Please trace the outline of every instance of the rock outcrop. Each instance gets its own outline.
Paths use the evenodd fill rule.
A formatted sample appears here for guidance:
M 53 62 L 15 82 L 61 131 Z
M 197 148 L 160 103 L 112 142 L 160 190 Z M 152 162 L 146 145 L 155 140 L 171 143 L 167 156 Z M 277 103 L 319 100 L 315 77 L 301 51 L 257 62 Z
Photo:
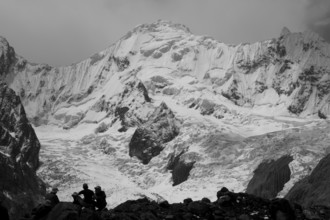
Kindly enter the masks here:
M 164 148 L 164 144 L 174 139 L 179 133 L 179 121 L 175 117 L 172 111 L 167 106 L 165 103 L 161 103 L 161 104 L 153 113 L 149 118 L 146 123 L 136 129 L 135 133 L 134 133 L 129 145 L 129 154 L 131 157 L 135 156 L 139 159 L 145 164 L 148 164 L 151 159 L 159 154 Z
M 200 200 L 194 201 L 188 198 L 182 203 L 177 203 L 169 204 L 166 200 L 159 203 L 143 198 L 135 200 L 129 200 L 110 210 L 105 210 L 97 212 L 86 209 L 81 210 L 76 206 L 71 203 L 66 202 L 60 203 L 56 206 L 53 209 L 43 220 L 84 220 L 86 219 L 93 220 L 158 220 L 162 219 L 169 220 L 187 219 L 191 220 L 204 219 L 210 220 L 233 219 L 243 220 L 260 219 L 285 220 L 325 220 L 330 218 L 330 209 L 325 207 L 315 207 L 303 208 L 297 204 L 294 205 L 285 199 L 281 199 L 269 200 L 244 193 L 239 193 L 227 192 L 225 196 L 221 197 L 216 201 L 212 203 L 207 197 Z M 25 220 L 32 220 L 30 217 Z
M 189 176 L 189 174 L 194 165 L 195 161 L 186 161 L 180 157 L 184 154 L 184 151 L 182 151 L 182 152 L 175 156 L 176 155 L 172 154 L 169 161 L 167 165 L 167 169 L 172 171 L 172 176 L 173 186 L 179 185 L 181 183 L 187 180 Z
M 41 196 L 45 191 L 43 184 L 36 175 L 36 170 L 39 165 L 39 154 L 40 144 L 36 135 L 32 127 L 28 121 L 23 107 L 18 96 L 2 82 L 0 84 L 0 174 L 1 172 L 0 179 L 1 188 L 0 195 L 4 200 L 4 205 L 8 207 L 12 219 L 16 219 L 25 212 L 33 207 L 37 203 Z
M 285 183 L 289 181 L 291 172 L 289 167 L 289 163 L 294 159 L 290 156 L 284 156 L 276 160 L 262 162 L 254 172 L 253 178 L 250 181 L 247 187 L 246 192 L 257 196 L 269 199 L 275 198 L 280 191 L 284 188 Z
M 123 91 L 119 94 L 116 102 L 111 101 L 115 98 L 111 98 L 109 103 L 113 104 L 108 109 L 115 109 L 114 112 L 115 120 L 119 119 L 121 122 L 122 128 L 121 126 L 120 131 L 126 131 L 130 127 L 134 127 L 138 126 L 142 124 L 147 120 L 148 114 L 151 114 L 153 109 L 150 105 L 151 100 L 146 89 L 144 85 L 141 81 L 138 80 L 134 81 L 130 81 L 126 83 Z
M 14 61 L 15 61 L 16 57 L 15 57 L 16 55 L 14 50 L 4 38 L 0 37 L 0 76 L 5 74 L 9 72 L 9 69 Z
M 329 154 L 323 158 L 314 169 L 311 174 L 300 181 L 296 183 L 286 196 L 289 199 L 307 207 L 315 205 L 321 205 L 330 206 L 330 198 L 329 196 L 330 190 L 329 186 L 330 182 L 330 176 L 328 175 L 330 171 L 330 154 Z

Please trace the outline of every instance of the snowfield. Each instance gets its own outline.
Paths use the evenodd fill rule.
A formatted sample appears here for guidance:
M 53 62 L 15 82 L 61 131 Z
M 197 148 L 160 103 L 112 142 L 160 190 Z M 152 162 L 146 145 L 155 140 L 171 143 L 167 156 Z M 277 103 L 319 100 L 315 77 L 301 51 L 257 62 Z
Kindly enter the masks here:
M 71 193 L 82 190 L 82 184 L 86 182 L 92 188 L 99 184 L 107 194 L 108 207 L 113 207 L 129 199 L 134 199 L 146 196 L 157 201 L 165 199 L 171 202 L 181 202 L 186 198 L 200 199 L 205 196 L 215 201 L 215 192 L 224 186 L 236 192 L 244 191 L 260 159 L 252 160 L 250 155 L 258 149 L 247 144 L 242 146 L 240 142 L 248 137 L 286 129 L 314 126 L 321 122 L 317 120 L 304 120 L 292 118 L 280 118 L 276 119 L 252 115 L 236 119 L 236 123 L 230 119 L 215 123 L 209 116 L 202 116 L 194 110 L 182 108 L 166 99 L 168 105 L 173 109 L 178 118 L 185 121 L 182 126 L 182 134 L 171 142 L 167 146 L 160 155 L 152 159 L 148 165 L 144 165 L 136 158 L 130 158 L 128 154 L 128 145 L 134 131 L 134 127 L 123 133 L 116 131 L 120 126 L 116 124 L 104 133 L 95 133 L 98 124 L 82 124 L 69 130 L 65 130 L 56 126 L 40 126 L 35 128 L 42 146 L 40 156 L 42 164 L 37 174 L 50 186 L 56 186 L 60 189 L 58 193 L 60 200 L 71 201 Z M 179 185 L 173 187 L 171 173 L 166 168 L 168 156 L 171 152 L 179 150 L 178 144 L 184 149 L 188 146 L 190 155 L 200 158 L 192 171 L 187 181 Z M 308 174 L 301 165 L 301 163 L 311 163 L 311 170 L 316 164 L 314 155 L 306 155 L 301 158 L 297 152 L 297 158 L 289 165 L 294 177 L 286 186 L 279 196 L 283 196 L 298 179 Z

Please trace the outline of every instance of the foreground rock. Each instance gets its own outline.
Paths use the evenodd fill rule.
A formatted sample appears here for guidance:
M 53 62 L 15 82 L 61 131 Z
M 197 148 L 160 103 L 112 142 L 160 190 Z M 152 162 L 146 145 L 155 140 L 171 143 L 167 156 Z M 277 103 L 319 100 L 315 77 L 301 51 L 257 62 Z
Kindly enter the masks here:
M 136 200 L 129 200 L 110 210 L 94 211 L 87 209 L 80 209 L 79 206 L 66 202 L 60 203 L 51 210 L 48 215 L 40 219 L 45 220 L 83 220 L 85 219 L 94 220 L 157 220 L 161 219 L 168 220 L 193 220 L 197 219 L 214 220 L 230 219 L 237 220 L 268 219 L 280 220 L 325 219 L 330 219 L 330 209 L 325 207 L 313 207 L 305 209 L 298 205 L 291 203 L 285 199 L 279 199 L 269 200 L 244 193 L 235 193 L 228 191 L 224 186 L 217 194 L 218 200 L 212 203 L 207 197 L 199 201 L 194 201 L 189 198 L 185 199 L 182 203 L 169 204 L 166 200 L 159 203 L 143 198 Z
M 45 191 L 43 184 L 36 175 L 36 170 L 39 165 L 39 154 L 40 144 L 34 131 L 27 119 L 25 113 L 23 106 L 21 104 L 20 99 L 13 90 L 9 89 L 5 84 L 0 82 L 0 174 L 1 189 L 0 194 L 1 200 L 4 200 L 3 205 L 8 208 L 11 219 L 16 219 L 22 214 L 36 205 L 41 196 Z

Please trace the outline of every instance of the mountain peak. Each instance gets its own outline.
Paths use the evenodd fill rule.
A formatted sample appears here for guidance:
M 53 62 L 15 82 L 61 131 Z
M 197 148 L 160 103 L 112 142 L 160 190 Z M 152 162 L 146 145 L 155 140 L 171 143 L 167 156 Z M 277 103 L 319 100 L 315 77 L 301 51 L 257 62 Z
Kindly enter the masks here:
M 287 27 L 283 27 L 281 32 L 280 36 L 285 36 L 291 34 L 291 32 Z
M 5 74 L 8 70 L 10 66 L 15 59 L 15 53 L 14 49 L 10 46 L 8 42 L 4 37 L 0 36 L 0 59 L 1 57 L 0 64 L 0 75 Z
M 10 47 L 9 43 L 5 37 L 0 36 L 0 49 L 4 49 L 3 50 L 5 49 L 8 50 Z
M 189 29 L 189 28 L 182 24 L 176 23 L 166 20 L 161 20 L 161 19 L 149 24 L 142 24 L 135 27 L 133 31 L 136 32 L 153 32 L 172 31 L 182 31 L 186 33 L 191 33 Z

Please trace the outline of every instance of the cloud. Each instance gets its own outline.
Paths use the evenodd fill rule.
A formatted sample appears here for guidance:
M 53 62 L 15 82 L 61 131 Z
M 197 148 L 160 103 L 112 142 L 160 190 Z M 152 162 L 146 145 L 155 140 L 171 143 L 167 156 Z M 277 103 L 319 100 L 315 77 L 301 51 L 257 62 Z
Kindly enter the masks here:
M 322 36 L 326 41 L 330 42 L 330 1 L 328 0 L 309 0 L 309 3 L 306 8 L 306 23 L 307 27 L 313 31 L 314 31 Z

